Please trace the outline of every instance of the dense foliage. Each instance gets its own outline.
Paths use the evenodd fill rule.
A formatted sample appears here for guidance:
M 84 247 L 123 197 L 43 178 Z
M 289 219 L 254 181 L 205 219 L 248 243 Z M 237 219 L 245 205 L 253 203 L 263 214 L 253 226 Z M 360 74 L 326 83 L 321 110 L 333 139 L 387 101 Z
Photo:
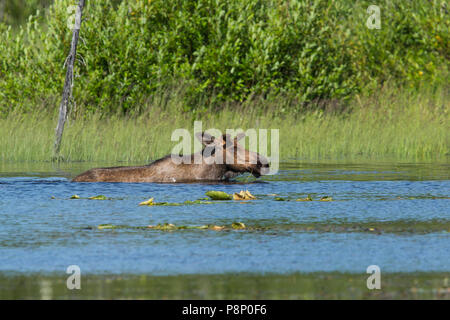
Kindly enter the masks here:
M 0 0 L 0 21 L 10 25 L 17 26 L 25 22 L 30 15 L 34 14 L 36 10 L 40 9 L 41 10 L 49 6 L 53 1 L 51 0 Z
M 81 31 L 74 89 L 74 101 L 84 110 L 99 111 L 103 113 L 139 111 L 147 98 L 169 88 L 182 88 L 185 93 L 184 105 L 186 109 L 211 107 L 222 101 L 243 101 L 255 96 L 287 95 L 302 103 L 320 100 L 343 99 L 350 97 L 356 92 L 373 90 L 386 80 L 414 86 L 421 82 L 447 81 L 449 52 L 449 14 L 445 2 L 424 0 L 410 1 L 376 1 L 381 10 L 381 29 L 368 29 L 365 24 L 369 16 L 367 9 L 372 1 L 294 0 L 287 1 L 273 0 L 134 0 L 122 1 L 88 0 Z M 70 47 L 71 31 L 66 24 L 69 16 L 67 9 L 75 1 L 57 0 L 48 10 L 31 16 L 25 26 L 18 30 L 0 23 L 0 113 L 6 114 L 14 110 L 25 111 L 44 105 L 50 112 L 55 109 L 63 84 L 65 72 L 63 66 Z M 206 106 L 198 101 L 209 102 Z

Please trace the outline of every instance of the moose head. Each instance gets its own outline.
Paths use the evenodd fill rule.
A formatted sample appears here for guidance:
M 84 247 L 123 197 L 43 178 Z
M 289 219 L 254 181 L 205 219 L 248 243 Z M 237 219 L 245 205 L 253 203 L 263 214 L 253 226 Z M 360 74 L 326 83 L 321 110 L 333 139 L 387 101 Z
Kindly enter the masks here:
M 205 132 L 196 134 L 197 139 L 202 143 L 204 147 L 202 153 L 204 161 L 208 164 L 226 165 L 228 171 L 239 173 L 249 172 L 256 177 L 269 173 L 269 164 L 268 159 L 256 152 L 250 151 L 241 146 L 238 142 L 245 137 L 245 133 L 239 133 L 234 139 L 228 134 L 224 134 L 217 138 Z

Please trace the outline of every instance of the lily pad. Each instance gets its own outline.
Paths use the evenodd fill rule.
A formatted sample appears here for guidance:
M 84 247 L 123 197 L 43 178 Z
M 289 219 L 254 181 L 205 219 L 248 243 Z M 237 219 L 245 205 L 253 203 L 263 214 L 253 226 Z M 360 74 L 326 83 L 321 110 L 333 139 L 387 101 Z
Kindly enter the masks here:
M 231 226 L 234 229 L 241 230 L 246 228 L 245 224 L 240 222 L 233 222 Z
M 154 205 L 154 199 L 153 197 L 147 200 L 148 201 L 144 201 L 140 203 L 139 202 L 139 206 L 150 206 Z
M 97 196 L 90 197 L 87 199 L 92 200 L 109 200 L 109 198 L 103 195 L 99 195 Z
M 332 201 L 333 200 L 332 197 L 328 196 L 325 196 L 321 198 L 320 201 Z
M 232 198 L 232 196 L 224 192 L 220 191 L 209 191 L 205 193 L 207 194 L 206 195 L 213 200 L 231 200 Z

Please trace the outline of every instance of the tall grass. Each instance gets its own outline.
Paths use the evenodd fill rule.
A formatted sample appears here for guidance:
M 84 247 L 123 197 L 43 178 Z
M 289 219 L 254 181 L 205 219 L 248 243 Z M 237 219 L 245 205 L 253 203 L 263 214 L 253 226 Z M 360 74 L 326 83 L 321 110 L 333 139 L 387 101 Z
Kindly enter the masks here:
M 67 161 L 147 162 L 169 153 L 176 143 L 170 141 L 172 130 L 184 127 L 193 133 L 193 120 L 203 120 L 203 129 L 214 128 L 222 130 L 229 128 L 263 128 L 280 130 L 280 158 L 322 159 L 357 158 L 364 159 L 391 158 L 415 161 L 425 160 L 448 159 L 450 138 L 449 97 L 447 88 L 412 90 L 404 89 L 400 91 L 386 86 L 375 95 L 364 97 L 357 96 L 354 100 L 340 105 L 338 112 L 333 111 L 331 103 L 322 110 L 312 107 L 310 111 L 293 113 L 288 105 L 296 102 L 281 98 L 269 102 L 263 99 L 222 107 L 218 112 L 206 111 L 197 114 L 183 112 L 183 99 L 180 94 L 168 91 L 146 102 L 140 115 L 135 117 L 111 116 L 105 118 L 97 114 L 88 116 L 83 112 L 74 112 L 66 127 L 63 139 L 62 154 Z M 34 112 L 29 114 L 17 113 L 0 120 L 0 161 L 47 161 L 51 159 L 56 115 Z

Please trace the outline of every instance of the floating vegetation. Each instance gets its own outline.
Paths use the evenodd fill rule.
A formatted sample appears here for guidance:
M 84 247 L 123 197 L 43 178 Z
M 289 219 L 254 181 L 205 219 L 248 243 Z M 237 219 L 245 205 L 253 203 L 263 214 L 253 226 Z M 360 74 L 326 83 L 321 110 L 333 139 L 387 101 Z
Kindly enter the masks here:
M 176 226 L 173 224 L 166 223 L 162 224 L 159 224 L 155 226 L 150 225 L 146 228 L 150 229 L 166 231 L 180 230 L 191 229 L 199 229 L 203 230 L 208 229 L 212 229 L 212 227 L 218 227 L 216 226 L 211 226 L 211 227 L 207 225 L 197 226 Z
M 146 227 L 140 226 L 135 226 L 119 225 L 105 224 L 101 224 L 99 225 L 98 225 L 97 229 L 101 230 L 106 229 L 146 229 Z M 89 229 L 94 229 L 92 228 L 86 228 Z
M 335 233 L 366 233 L 378 235 L 385 233 L 400 234 L 424 234 L 440 232 L 450 233 L 450 220 L 411 221 L 405 220 L 400 221 L 376 222 L 343 222 L 341 223 L 331 222 L 290 224 L 258 225 L 248 226 L 241 222 L 234 222 L 229 225 L 217 225 L 213 224 L 209 225 L 191 226 L 187 226 L 183 225 L 179 226 L 169 223 L 145 226 L 130 226 L 106 224 L 99 225 L 96 229 L 102 230 L 105 229 L 126 229 L 155 230 L 166 231 L 189 230 L 200 230 L 229 231 L 238 230 L 267 232 L 283 232 L 287 231 L 304 232 Z M 95 229 L 92 226 L 85 229 Z
M 166 223 L 164 224 L 159 224 L 155 226 L 151 225 L 147 227 L 149 229 L 167 231 L 194 229 L 203 230 L 208 230 L 221 231 L 227 229 L 227 227 L 225 226 L 212 225 L 192 226 L 176 226 L 173 224 Z
M 153 197 L 145 201 L 139 203 L 139 206 L 174 206 L 191 205 L 210 204 L 217 203 L 209 200 L 233 200 L 237 201 L 252 200 L 258 199 L 247 190 L 242 190 L 238 193 L 231 194 L 221 191 L 210 191 L 206 192 L 207 197 L 200 198 L 196 200 L 187 200 L 181 203 L 161 202 L 155 202 Z M 315 200 L 309 193 L 306 197 L 294 199 L 287 197 L 282 197 L 275 194 L 268 194 L 267 196 L 273 197 L 274 201 L 284 201 L 309 202 L 313 201 L 328 202 L 335 201 L 331 196 L 325 195 Z M 450 199 L 448 196 L 437 196 L 429 195 L 423 196 L 410 196 L 390 198 L 385 197 L 377 198 L 377 200 L 387 201 L 388 200 L 405 200 L 428 199 Z M 122 199 L 124 198 L 110 198 L 103 195 L 99 195 L 90 197 L 80 197 L 79 195 L 75 194 L 68 199 L 108 200 Z M 52 195 L 51 199 L 67 200 L 67 198 L 58 198 Z M 342 202 L 349 199 L 341 199 Z M 244 204 L 248 202 L 240 202 Z
M 204 201 L 199 199 L 194 201 L 186 200 L 185 202 L 181 203 L 160 202 L 155 202 L 153 197 L 148 200 L 139 203 L 139 206 L 175 206 L 188 205 L 207 204 L 212 204 L 215 202 L 208 201 Z
M 233 200 L 253 200 L 257 198 L 251 194 L 248 190 L 243 190 L 238 193 L 234 193 L 233 196 Z
M 186 200 L 183 204 L 189 205 L 202 204 L 213 204 L 214 202 L 209 201 L 205 201 L 202 199 L 198 199 L 194 201 Z M 209 200 L 208 197 L 207 200 Z
M 307 202 L 314 201 L 314 200 L 311 195 L 306 196 L 308 197 L 303 198 L 299 198 L 294 201 L 301 202 Z M 325 202 L 329 201 L 333 201 L 332 197 L 328 196 L 322 196 L 319 201 L 325 201 Z M 280 197 L 275 197 L 274 200 L 277 201 L 292 201 L 294 200 L 287 199 Z
M 183 204 L 179 203 L 175 203 L 163 202 L 156 202 L 151 205 L 153 206 L 180 206 Z
M 408 221 L 410 220 L 398 220 L 400 221 L 364 222 L 329 222 L 311 223 L 289 224 L 266 226 L 265 230 L 275 230 L 280 231 L 285 230 L 301 232 L 342 233 L 362 233 L 381 234 L 385 233 L 402 234 L 406 233 L 417 234 L 424 234 L 440 232 L 446 233 L 450 232 L 450 220 Z M 251 229 L 255 229 L 253 226 Z
M 144 201 L 140 203 L 139 202 L 139 206 L 150 206 L 154 205 L 154 199 L 153 197 L 147 200 L 148 201 Z
M 183 229 L 183 227 L 176 227 L 176 226 L 172 224 L 164 223 L 163 225 L 159 224 L 156 226 L 149 225 L 148 227 L 149 229 L 162 230 L 166 231 L 169 230 L 174 230 Z
M 112 198 L 109 198 L 103 195 L 99 195 L 90 197 L 81 197 L 77 195 L 74 195 L 69 198 L 70 199 L 79 199 L 96 200 L 112 200 Z M 52 197 L 52 199 L 57 199 L 54 197 Z
M 240 222 L 236 222 L 232 223 L 231 227 L 234 229 L 241 230 L 246 228 L 245 224 Z
M 183 205 L 181 203 L 177 203 L 161 202 L 155 202 L 153 197 L 149 199 L 140 203 L 139 202 L 139 206 L 179 206 Z
M 206 192 L 206 194 L 210 199 L 215 200 L 235 200 L 239 201 L 244 200 L 255 200 L 256 198 L 255 196 L 251 194 L 248 190 L 242 190 L 238 193 L 234 193 L 233 195 L 220 191 L 210 191 Z
M 149 229 L 167 231 L 184 230 L 192 229 L 205 230 L 211 230 L 218 231 L 234 229 L 237 230 L 241 230 L 246 228 L 245 224 L 240 222 L 234 222 L 229 226 L 210 225 L 192 226 L 177 226 L 173 224 L 167 223 L 161 224 L 155 225 L 157 226 L 149 225 L 147 228 Z
M 232 200 L 232 196 L 224 192 L 220 191 L 209 191 L 205 193 L 206 195 L 207 196 L 213 200 Z
M 102 230 L 103 229 L 116 229 L 120 226 L 116 226 L 109 224 L 102 224 L 98 226 L 98 229 Z
M 159 224 L 155 225 L 141 226 L 126 226 L 122 225 L 102 224 L 98 225 L 97 229 L 101 230 L 110 229 L 147 229 L 165 231 L 188 230 L 211 230 L 215 231 L 230 230 L 241 230 L 246 229 L 245 223 L 240 222 L 233 222 L 230 226 L 212 225 L 190 226 L 177 226 L 173 224 L 169 223 Z M 88 229 L 94 229 L 89 227 Z
M 213 226 L 209 229 L 217 231 L 221 231 L 225 229 L 225 226 Z
M 111 199 L 103 195 L 99 195 L 97 196 L 90 197 L 87 199 L 92 200 L 109 200 Z
M 297 201 L 313 201 L 312 197 L 309 195 L 305 198 L 301 198 L 295 200 Z

